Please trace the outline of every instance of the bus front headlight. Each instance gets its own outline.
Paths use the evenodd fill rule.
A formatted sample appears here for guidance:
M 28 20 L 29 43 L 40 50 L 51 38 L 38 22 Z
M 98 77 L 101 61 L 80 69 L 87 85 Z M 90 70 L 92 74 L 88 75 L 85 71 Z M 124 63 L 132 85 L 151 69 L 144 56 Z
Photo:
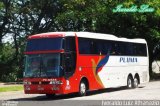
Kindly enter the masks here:
M 29 81 L 24 81 L 23 84 L 26 85 L 31 85 L 31 82 Z
M 55 84 L 60 85 L 64 83 L 60 80 L 53 80 L 52 82 L 51 80 L 49 84 Z

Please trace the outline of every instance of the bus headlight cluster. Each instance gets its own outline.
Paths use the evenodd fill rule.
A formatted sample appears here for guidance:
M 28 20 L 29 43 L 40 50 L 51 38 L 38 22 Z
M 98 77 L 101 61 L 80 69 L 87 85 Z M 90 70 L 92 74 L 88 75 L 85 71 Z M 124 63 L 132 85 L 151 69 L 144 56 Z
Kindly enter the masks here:
M 24 81 L 23 84 L 26 85 L 31 85 L 31 82 L 27 81 Z
M 26 90 L 31 90 L 30 87 L 26 86 L 25 89 Z
M 60 80 L 53 80 L 52 82 L 51 80 L 49 84 L 55 84 L 60 85 L 64 83 Z

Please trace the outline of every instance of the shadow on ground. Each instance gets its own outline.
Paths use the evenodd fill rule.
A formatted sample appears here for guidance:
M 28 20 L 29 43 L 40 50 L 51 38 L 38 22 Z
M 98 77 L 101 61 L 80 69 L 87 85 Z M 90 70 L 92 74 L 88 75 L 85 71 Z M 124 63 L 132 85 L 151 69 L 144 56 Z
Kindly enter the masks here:
M 153 73 L 152 75 L 151 73 L 150 80 L 151 81 L 160 81 L 160 73 L 156 74 L 157 73 Z
M 33 97 L 24 98 L 12 99 L 8 100 L 11 101 L 47 101 L 58 100 L 69 99 L 79 97 L 78 93 L 71 93 L 73 94 L 61 95 L 55 95 L 55 96 L 51 98 L 47 98 L 45 95 Z M 125 90 L 127 90 L 125 89 L 130 90 L 125 87 L 121 87 L 119 88 L 109 88 L 100 90 L 92 91 L 88 92 L 86 96 L 97 95 L 98 94 L 113 92 Z M 143 88 L 143 86 L 142 86 L 138 88 Z

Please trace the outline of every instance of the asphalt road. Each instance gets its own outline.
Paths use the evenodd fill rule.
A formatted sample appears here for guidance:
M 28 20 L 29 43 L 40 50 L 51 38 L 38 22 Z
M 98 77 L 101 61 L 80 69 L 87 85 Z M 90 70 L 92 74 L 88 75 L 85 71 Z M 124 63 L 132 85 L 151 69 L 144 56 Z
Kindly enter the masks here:
M 0 100 L 2 100 L 0 104 L 1 105 L 2 103 L 2 106 L 6 106 L 6 103 L 13 104 L 15 104 L 15 106 L 30 106 L 34 105 L 41 106 L 51 106 L 49 105 L 56 106 L 93 106 L 93 105 L 95 106 L 100 105 L 98 106 L 104 105 L 103 102 L 107 100 L 160 100 L 160 81 L 153 81 L 146 84 L 141 85 L 137 88 L 135 89 L 127 89 L 123 87 L 119 88 L 113 88 L 102 90 L 89 92 L 87 96 L 82 97 L 78 97 L 77 94 L 62 95 L 58 95 L 51 99 L 46 98 L 46 96 L 41 94 L 24 94 L 23 91 L 7 92 L 0 93 Z M 160 101 L 159 104 L 160 106 Z

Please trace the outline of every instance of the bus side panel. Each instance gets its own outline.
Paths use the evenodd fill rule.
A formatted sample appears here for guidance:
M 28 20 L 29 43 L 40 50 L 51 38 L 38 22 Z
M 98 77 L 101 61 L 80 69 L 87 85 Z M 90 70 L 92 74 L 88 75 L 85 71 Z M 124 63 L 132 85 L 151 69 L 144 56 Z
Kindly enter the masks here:
M 103 84 L 100 79 L 98 73 L 96 73 L 96 69 L 98 62 L 103 56 L 92 56 L 80 55 L 78 56 L 77 57 L 77 66 L 74 74 L 70 77 L 66 79 L 65 84 L 66 82 L 64 89 L 64 93 L 66 94 L 68 93 L 79 92 L 79 86 L 82 79 L 82 78 L 86 78 L 87 79 L 89 84 L 88 87 L 89 85 L 89 90 L 95 90 L 102 89 L 104 88 Z
M 94 55 L 79 55 L 78 61 L 79 59 L 78 68 L 78 73 L 82 76 L 78 76 L 82 78 L 85 77 L 88 79 L 89 85 L 89 89 L 92 90 L 100 89 L 104 88 L 104 86 L 100 79 L 98 74 L 101 69 L 98 70 L 97 66 L 99 62 L 103 57 L 104 59 L 104 56 Z
M 127 85 L 127 79 L 129 74 L 130 74 L 134 77 L 136 73 L 139 75 L 140 79 L 140 83 L 144 82 L 148 82 L 148 75 L 149 77 L 148 70 L 148 58 L 146 57 L 124 56 L 110 56 L 109 59 L 108 63 L 102 68 L 101 72 L 99 72 L 99 76 L 105 87 L 106 88 L 112 87 L 125 86 Z

